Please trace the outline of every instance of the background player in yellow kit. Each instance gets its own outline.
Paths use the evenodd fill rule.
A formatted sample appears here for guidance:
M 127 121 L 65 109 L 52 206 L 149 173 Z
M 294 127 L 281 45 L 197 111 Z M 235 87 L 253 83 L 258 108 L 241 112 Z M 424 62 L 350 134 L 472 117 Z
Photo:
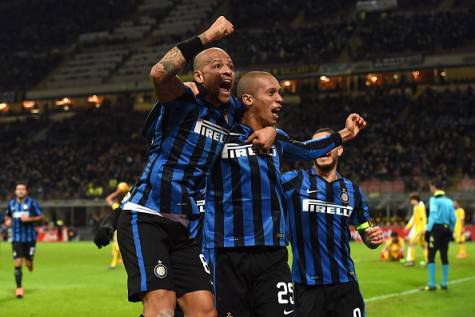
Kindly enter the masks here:
M 404 256 L 404 242 L 403 238 L 399 237 L 397 232 L 393 231 L 391 234 L 390 238 L 387 239 L 384 247 L 382 251 L 381 252 L 381 260 L 384 261 L 397 261 L 401 260 Z
M 129 190 L 128 183 L 122 182 L 118 184 L 116 191 L 107 196 L 106 199 L 107 204 L 111 207 L 114 213 L 120 207 L 120 203 Z M 112 249 L 112 260 L 109 268 L 114 269 L 118 264 L 122 263 L 122 260 L 118 243 L 117 238 L 117 231 L 114 231 L 111 245 Z
M 406 266 L 413 266 L 415 262 L 415 248 L 417 244 L 423 249 L 424 259 L 420 263 L 421 265 L 425 265 L 427 261 L 427 254 L 428 256 L 427 246 L 424 237 L 427 222 L 427 218 L 426 209 L 424 203 L 422 202 L 418 193 L 411 193 L 409 197 L 410 203 L 413 208 L 413 213 L 411 218 L 409 222 L 405 228 L 406 232 L 409 232 L 408 236 L 409 246 L 407 251 L 407 255 L 406 260 L 404 264 Z
M 457 258 L 461 259 L 467 257 L 466 250 L 465 242 L 464 227 L 465 213 L 464 209 L 460 206 L 458 200 L 454 201 L 454 205 L 456 218 L 456 222 L 454 232 L 454 238 L 457 243 L 458 243 L 459 247 Z

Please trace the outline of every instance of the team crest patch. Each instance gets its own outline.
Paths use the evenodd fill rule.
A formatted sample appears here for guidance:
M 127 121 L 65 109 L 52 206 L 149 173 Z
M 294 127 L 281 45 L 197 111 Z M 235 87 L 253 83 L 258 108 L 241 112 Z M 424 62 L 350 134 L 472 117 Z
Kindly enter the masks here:
M 154 268 L 154 274 L 159 278 L 165 278 L 167 275 L 167 270 L 166 266 L 161 263 L 163 262 L 159 260 L 157 265 Z
M 341 201 L 346 204 L 347 203 L 349 202 L 349 196 L 347 191 L 346 190 L 342 190 L 341 194 L 340 195 Z

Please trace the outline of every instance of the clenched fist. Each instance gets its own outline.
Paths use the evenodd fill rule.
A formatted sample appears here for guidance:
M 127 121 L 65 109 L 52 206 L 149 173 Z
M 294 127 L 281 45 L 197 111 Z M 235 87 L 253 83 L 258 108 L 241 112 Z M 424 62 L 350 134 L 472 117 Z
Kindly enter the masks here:
M 228 21 L 224 16 L 220 16 L 207 30 L 200 35 L 200 37 L 204 45 L 220 40 L 232 33 L 234 31 L 234 27 L 231 22 Z
M 349 130 L 351 134 L 349 138 L 353 138 L 356 137 L 361 130 L 365 128 L 366 124 L 367 124 L 363 117 L 362 118 L 359 114 L 353 113 L 347 117 L 345 124 L 345 128 Z

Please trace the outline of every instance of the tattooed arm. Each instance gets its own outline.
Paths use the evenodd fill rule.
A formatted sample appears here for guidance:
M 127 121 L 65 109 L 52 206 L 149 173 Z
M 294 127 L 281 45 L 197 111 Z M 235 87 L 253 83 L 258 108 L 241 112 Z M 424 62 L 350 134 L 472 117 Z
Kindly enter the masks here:
M 184 93 L 185 86 L 181 80 L 176 75 L 183 70 L 187 63 L 187 61 L 183 54 L 178 47 L 175 46 L 169 51 L 165 55 L 159 62 L 152 67 L 150 74 L 158 101 L 163 102 L 161 103 L 172 101 Z M 219 40 L 233 32 L 233 26 L 225 17 L 221 16 L 211 25 L 211 27 L 198 36 L 204 46 L 205 45 Z

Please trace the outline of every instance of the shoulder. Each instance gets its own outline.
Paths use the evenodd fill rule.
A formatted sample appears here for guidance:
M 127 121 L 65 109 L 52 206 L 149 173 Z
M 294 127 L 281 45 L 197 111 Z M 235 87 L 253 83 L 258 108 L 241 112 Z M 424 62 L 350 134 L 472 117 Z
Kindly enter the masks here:
M 301 172 L 300 172 L 296 170 L 292 170 L 287 172 L 286 172 L 281 175 L 281 181 L 284 182 L 288 182 L 298 178 L 301 176 Z

